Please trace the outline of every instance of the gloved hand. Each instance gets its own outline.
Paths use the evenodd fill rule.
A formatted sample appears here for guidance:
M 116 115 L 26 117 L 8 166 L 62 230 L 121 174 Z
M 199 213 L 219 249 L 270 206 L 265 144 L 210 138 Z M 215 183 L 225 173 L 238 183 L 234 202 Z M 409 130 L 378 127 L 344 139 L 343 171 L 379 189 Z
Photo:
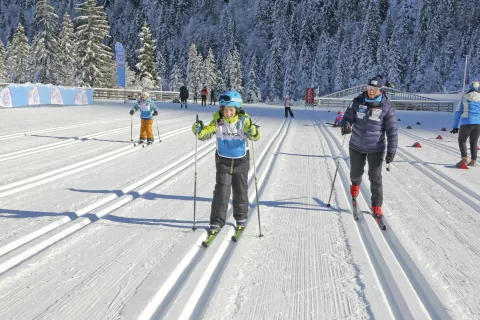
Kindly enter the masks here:
M 351 134 L 352 130 L 350 125 L 347 121 L 345 124 L 344 122 L 342 128 L 341 133 L 342 135 L 349 134 Z
M 158 111 L 154 111 L 152 115 L 154 116 L 158 116 Z
M 194 123 L 192 127 L 192 131 L 193 133 L 198 134 L 203 130 L 204 126 L 203 122 L 199 120 L 199 121 Z
M 130 110 L 130 114 L 133 115 L 134 114 L 134 110 L 132 110 L 134 109 Z
M 449 132 L 453 134 L 454 134 L 458 133 L 459 129 L 458 128 L 454 128 Z
M 251 124 L 247 132 L 248 137 L 253 138 L 257 137 L 258 133 L 258 128 L 259 126 L 255 124 Z
M 392 162 L 393 162 L 393 160 L 395 156 L 395 154 L 393 153 L 387 153 L 386 157 L 385 158 L 386 164 L 388 164 Z

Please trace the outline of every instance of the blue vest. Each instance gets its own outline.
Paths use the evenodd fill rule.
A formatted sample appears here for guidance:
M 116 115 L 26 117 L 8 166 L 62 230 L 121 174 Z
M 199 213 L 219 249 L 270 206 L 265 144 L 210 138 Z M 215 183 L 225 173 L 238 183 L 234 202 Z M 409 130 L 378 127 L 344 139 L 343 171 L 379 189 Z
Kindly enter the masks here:
M 240 117 L 233 123 L 228 123 L 222 119 L 218 120 L 216 125 L 217 145 L 217 151 L 220 156 L 226 158 L 234 159 L 241 158 L 245 156 L 248 149 L 247 144 L 247 138 L 244 132 L 245 121 L 246 117 Z

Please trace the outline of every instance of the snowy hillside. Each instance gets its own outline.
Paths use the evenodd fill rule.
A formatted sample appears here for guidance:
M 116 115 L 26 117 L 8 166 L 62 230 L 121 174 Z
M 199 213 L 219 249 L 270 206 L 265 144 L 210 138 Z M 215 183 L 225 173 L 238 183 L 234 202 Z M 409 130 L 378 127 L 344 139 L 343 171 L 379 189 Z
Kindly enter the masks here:
M 214 140 L 198 143 L 197 230 L 192 232 L 194 160 L 195 140 L 190 128 L 196 113 L 206 122 L 216 108 L 194 106 L 181 110 L 179 105 L 160 103 L 159 127 L 162 141 L 146 148 L 133 147 L 130 138 L 130 103 L 100 102 L 96 105 L 79 107 L 2 109 L 0 129 L 0 319 L 375 319 L 480 319 L 479 275 L 480 263 L 480 169 L 458 170 L 453 165 L 460 158 L 455 135 L 439 130 L 443 127 L 450 128 L 452 113 L 399 112 L 399 150 L 390 172 L 384 171 L 384 208 L 387 231 L 381 231 L 369 213 L 370 194 L 368 178 L 364 177 L 359 204 L 362 214 L 358 222 L 353 221 L 349 199 L 349 175 L 348 140 L 341 151 L 342 139 L 339 129 L 330 127 L 335 112 L 294 108 L 295 118 L 285 120 L 281 106 L 246 105 L 246 109 L 260 126 L 262 138 L 254 144 L 257 168 L 262 235 L 260 239 L 253 178 L 249 180 L 250 221 L 239 243 L 229 241 L 234 229 L 232 216 L 210 248 L 201 248 L 200 243 L 206 236 L 215 177 Z M 326 206 L 340 151 L 342 155 L 330 208 Z M 135 114 L 133 133 L 137 137 L 139 121 Z M 410 147 L 418 141 L 423 148 Z

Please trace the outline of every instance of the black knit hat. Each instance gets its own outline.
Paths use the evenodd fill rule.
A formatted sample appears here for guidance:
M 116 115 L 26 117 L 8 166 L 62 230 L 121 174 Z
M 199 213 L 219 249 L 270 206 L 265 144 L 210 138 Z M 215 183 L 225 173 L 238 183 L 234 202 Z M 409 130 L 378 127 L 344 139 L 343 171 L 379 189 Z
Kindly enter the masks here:
M 386 84 L 386 80 L 380 75 L 375 75 L 370 81 L 369 79 L 368 85 L 373 86 L 380 88 L 384 87 Z

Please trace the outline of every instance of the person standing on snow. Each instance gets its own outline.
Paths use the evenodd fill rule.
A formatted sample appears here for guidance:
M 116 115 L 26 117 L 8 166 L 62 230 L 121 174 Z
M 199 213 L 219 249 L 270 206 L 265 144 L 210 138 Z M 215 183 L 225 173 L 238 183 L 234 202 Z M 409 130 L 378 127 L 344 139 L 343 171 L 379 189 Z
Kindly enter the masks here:
M 292 112 L 291 107 L 293 104 L 293 102 L 291 98 L 290 97 L 286 97 L 284 101 L 285 113 L 285 118 L 288 118 L 288 112 L 293 119 L 294 117 L 294 116 Z
M 130 112 L 132 116 L 136 111 L 140 109 L 140 113 L 141 123 L 139 144 L 144 143 L 146 138 L 148 144 L 152 144 L 154 141 L 154 136 L 152 128 L 153 123 L 152 116 L 157 116 L 158 112 L 157 108 L 153 101 L 151 100 L 147 91 L 143 90 L 141 94 L 141 98 L 137 100 L 135 105 Z
M 344 115 L 342 111 L 338 111 L 336 117 L 334 121 L 333 127 L 337 127 L 342 122 L 343 118 Z
M 248 190 L 249 152 L 247 139 L 256 141 L 261 137 L 258 128 L 247 115 L 239 113 L 243 101 L 241 95 L 236 91 L 230 90 L 219 96 L 220 110 L 213 114 L 213 120 L 206 126 L 200 121 L 194 123 L 191 130 L 198 135 L 198 139 L 202 141 L 209 139 L 215 134 L 217 139 L 216 162 L 216 183 L 211 208 L 209 237 L 218 233 L 225 224 L 227 211 L 231 190 L 233 190 L 232 200 L 233 213 L 237 226 L 237 231 L 245 226 L 248 216 Z
M 477 144 L 480 134 L 480 81 L 475 81 L 469 86 L 469 90 L 462 98 L 462 99 L 458 105 L 454 118 L 452 126 L 453 128 L 451 132 L 452 134 L 459 133 L 458 140 L 461 156 L 461 160 L 456 165 L 456 167 L 460 167 L 462 163 L 467 164 L 467 161 L 469 166 L 475 166 L 477 157 L 478 146 Z M 471 160 L 468 162 L 466 139 L 470 137 L 470 142 Z M 460 121 L 460 130 L 457 128 Z
M 212 88 L 210 92 L 210 97 L 211 101 L 210 105 L 215 105 L 216 102 L 215 93 L 214 89 Z
M 186 109 L 187 107 L 188 109 L 187 105 L 187 101 L 189 96 L 189 92 L 186 86 L 182 86 L 180 89 L 181 109 L 184 105 Z
M 201 91 L 201 96 L 202 100 L 201 102 L 201 106 L 205 106 L 206 107 L 208 93 L 208 89 L 206 87 L 202 87 L 204 88 Z
M 371 186 L 371 194 L 372 214 L 380 225 L 383 213 L 381 208 L 383 203 L 382 166 L 385 150 L 385 135 L 387 139 L 387 153 L 385 159 L 387 164 L 391 163 L 394 159 L 397 148 L 398 138 L 396 113 L 387 97 L 381 93 L 381 88 L 385 86 L 385 81 L 381 76 L 376 76 L 369 81 L 367 86 L 367 90 L 354 99 L 352 103 L 346 111 L 341 123 L 342 131 L 342 135 L 353 133 L 349 144 L 349 149 L 351 169 L 350 176 L 352 184 L 350 192 L 353 199 L 358 196 L 365 164 L 367 159 L 369 167 L 368 173 Z

